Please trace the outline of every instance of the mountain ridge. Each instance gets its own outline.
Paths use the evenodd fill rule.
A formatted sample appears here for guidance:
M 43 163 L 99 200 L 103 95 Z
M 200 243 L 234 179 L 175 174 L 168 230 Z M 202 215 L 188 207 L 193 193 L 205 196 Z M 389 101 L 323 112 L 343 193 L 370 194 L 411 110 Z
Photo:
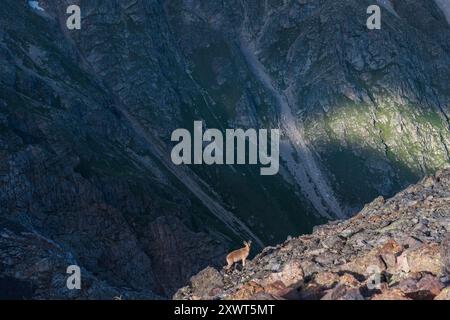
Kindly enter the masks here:
M 57 244 L 74 259 L 55 259 L 62 263 L 78 262 L 89 275 L 112 288 L 127 288 L 129 298 L 139 292 L 149 296 L 169 297 L 195 273 L 210 265 L 220 266 L 227 251 L 252 237 L 255 251 L 282 241 L 289 235 L 310 233 L 314 226 L 343 215 L 350 216 L 378 195 L 388 197 L 425 176 L 449 165 L 450 27 L 437 2 L 425 0 L 391 0 L 396 16 L 382 7 L 382 29 L 368 31 L 366 8 L 375 1 L 361 0 L 240 1 L 120 0 L 38 1 L 38 10 L 25 0 L 3 0 L 0 17 L 0 224 L 13 224 Z M 171 133 L 178 128 L 190 128 L 197 119 L 212 128 L 282 129 L 283 152 L 279 175 L 263 178 L 253 166 L 202 166 L 176 167 L 170 163 Z M 27 280 L 21 265 L 11 266 L 6 258 L 0 261 L 0 277 L 18 277 L 21 286 L 43 286 L 50 281 L 49 272 L 56 272 L 55 281 L 60 285 L 65 269 L 36 264 L 48 272 Z M 67 30 L 67 6 L 71 4 L 81 5 L 81 30 Z M 269 81 L 260 81 L 242 51 L 241 44 L 250 48 L 255 61 L 259 62 Z M 285 99 L 291 112 L 288 121 L 282 117 L 277 99 Z M 302 158 L 295 153 L 296 130 L 302 133 L 297 149 L 307 146 Z M 13 236 L 28 250 L 33 238 L 20 239 L 20 233 Z M 36 260 L 42 251 L 36 247 Z
M 209 267 L 192 277 L 189 284 L 178 291 L 173 298 L 178 300 L 219 299 L 264 299 L 313 299 L 336 300 L 391 299 L 400 300 L 423 299 L 435 299 L 450 300 L 450 170 L 445 170 L 426 178 L 389 199 L 381 197 L 366 205 L 362 211 L 350 219 L 338 221 L 316 227 L 312 234 L 291 238 L 276 246 L 266 247 L 251 260 L 246 262 L 245 269 L 238 265 L 230 273 L 225 267 L 219 270 Z

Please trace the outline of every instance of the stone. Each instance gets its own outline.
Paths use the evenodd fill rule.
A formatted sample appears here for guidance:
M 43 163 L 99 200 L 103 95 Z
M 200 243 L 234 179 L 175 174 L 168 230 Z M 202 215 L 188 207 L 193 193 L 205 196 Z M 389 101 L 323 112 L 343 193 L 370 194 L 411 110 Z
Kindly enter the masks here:
M 268 276 L 266 280 L 263 280 L 263 283 L 267 284 L 274 283 L 278 281 L 283 282 L 284 286 L 289 287 L 297 284 L 302 281 L 304 277 L 304 273 L 300 263 L 296 262 L 290 262 L 285 264 L 281 272 L 272 273 Z
M 234 293 L 229 297 L 229 299 L 234 300 L 245 300 L 250 298 L 251 297 L 256 295 L 256 294 L 265 292 L 264 288 L 260 285 L 253 281 L 251 281 L 243 285 Z
M 314 282 L 318 284 L 320 286 L 326 289 L 328 289 L 332 287 L 339 282 L 340 278 L 338 274 L 331 272 L 320 272 L 316 274 L 314 278 Z
M 395 288 L 399 289 L 409 298 L 416 300 L 430 300 L 439 294 L 444 287 L 443 283 L 436 277 L 429 274 L 426 274 L 418 280 L 413 278 L 408 278 L 401 281 Z
M 345 285 L 347 287 L 354 287 L 354 288 L 362 286 L 361 285 L 361 284 L 354 276 L 349 273 L 344 273 L 339 279 L 339 284 Z
M 211 296 L 212 290 L 216 290 L 222 288 L 224 284 L 222 275 L 214 268 L 210 267 L 207 267 L 196 275 L 190 278 L 192 290 L 196 295 L 201 296 Z
M 450 300 L 450 287 L 446 287 L 433 299 L 437 300 Z
M 429 272 L 435 275 L 442 275 L 442 265 L 440 248 L 438 244 L 425 244 L 417 248 L 409 251 L 406 256 L 410 272 L 422 272 L 424 271 Z
M 258 292 L 249 298 L 249 300 L 284 300 L 284 298 L 268 293 L 264 292 Z
M 375 295 L 371 297 L 371 300 L 411 300 L 410 298 L 406 297 L 406 295 L 399 289 L 389 289 L 379 294 L 375 294 Z
M 359 288 L 350 288 L 342 284 L 338 284 L 335 288 L 328 290 L 326 294 L 320 299 L 323 300 L 364 300 L 364 299 L 359 290 Z

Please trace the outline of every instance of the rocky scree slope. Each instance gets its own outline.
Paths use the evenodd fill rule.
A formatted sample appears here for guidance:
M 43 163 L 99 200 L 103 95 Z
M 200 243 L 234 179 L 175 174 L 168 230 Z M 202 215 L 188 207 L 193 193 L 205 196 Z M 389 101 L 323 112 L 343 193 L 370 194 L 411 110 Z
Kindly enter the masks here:
M 209 267 L 192 277 L 189 285 L 180 289 L 174 296 L 175 299 L 353 299 L 357 300 L 368 299 L 437 299 L 450 300 L 450 169 L 424 179 L 419 183 L 410 187 L 387 200 L 380 197 L 364 207 L 362 211 L 349 220 L 335 222 L 316 227 L 312 234 L 289 239 L 280 245 L 266 248 L 247 264 L 243 271 L 240 266 L 229 272 Z M 376 282 L 378 276 L 380 286 L 372 287 Z

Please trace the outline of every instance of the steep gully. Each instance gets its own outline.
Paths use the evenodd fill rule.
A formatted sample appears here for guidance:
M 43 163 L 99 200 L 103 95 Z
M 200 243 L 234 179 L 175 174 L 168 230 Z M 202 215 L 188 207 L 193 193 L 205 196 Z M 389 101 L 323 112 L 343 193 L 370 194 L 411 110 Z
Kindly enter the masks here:
M 301 124 L 297 121 L 293 115 L 286 93 L 279 89 L 256 56 L 254 45 L 248 41 L 241 35 L 239 43 L 241 51 L 246 60 L 251 71 L 260 82 L 266 90 L 268 90 L 276 101 L 280 115 L 280 123 L 282 130 L 286 135 L 289 140 L 281 142 L 280 150 L 281 156 L 285 162 L 287 168 L 297 184 L 312 203 L 317 211 L 323 216 L 329 218 L 344 218 L 345 215 L 341 209 L 326 178 L 320 169 L 316 161 L 312 152 L 307 145 L 303 132 Z M 295 161 L 294 154 L 295 154 L 300 161 Z
M 197 176 L 193 171 L 186 167 L 174 165 L 170 158 L 170 151 L 166 149 L 162 141 L 155 137 L 144 129 L 137 119 L 126 110 L 126 108 L 112 91 L 108 90 L 114 99 L 117 109 L 128 122 L 133 129 L 143 140 L 147 142 L 147 146 L 154 157 L 190 192 L 219 220 L 231 231 L 240 238 L 247 240 L 252 239 L 254 243 L 262 248 L 265 246 L 261 239 L 250 230 L 247 225 L 232 213 L 224 208 L 224 204 L 213 193 L 209 193 L 205 190 L 212 190 L 207 183 Z M 81 51 L 77 48 L 76 44 L 70 37 L 63 26 L 62 31 L 69 42 L 77 49 L 77 53 L 83 62 L 85 71 L 91 74 L 94 69 L 89 63 Z M 152 164 L 143 157 L 138 157 L 138 161 L 145 167 L 151 171 Z M 97 78 L 94 73 L 92 77 Z
M 252 73 L 275 99 L 280 115 L 282 131 L 286 134 L 287 139 L 281 142 L 280 150 L 282 158 L 285 162 L 287 169 L 294 178 L 296 183 L 311 202 L 320 215 L 329 218 L 344 218 L 345 216 L 326 178 L 317 164 L 312 151 L 308 147 L 303 134 L 301 125 L 293 116 L 287 95 L 278 88 L 256 56 L 254 47 L 250 42 L 241 37 L 239 44 L 242 53 Z M 188 168 L 174 165 L 171 161 L 168 152 L 161 141 L 146 131 L 135 117 L 127 111 L 120 101 L 116 101 L 117 106 L 132 127 L 148 144 L 149 148 L 153 154 L 171 174 L 175 176 L 209 211 L 239 237 L 254 240 L 259 246 L 264 247 L 262 241 L 239 219 L 233 213 L 228 211 L 217 197 L 205 190 L 212 189 L 192 171 Z M 140 157 L 140 162 L 147 167 L 151 165 L 144 159 Z M 79 55 L 83 56 L 82 52 L 78 51 Z M 93 68 L 86 68 L 86 70 L 93 70 Z M 86 59 L 81 57 L 86 64 Z M 69 36 L 69 41 L 73 43 Z
M 225 209 L 218 199 L 215 199 L 202 189 L 205 188 L 209 188 L 207 184 L 187 168 L 174 165 L 168 155 L 169 153 L 162 145 L 162 143 L 158 141 L 144 130 L 136 119 L 123 108 L 119 108 L 121 112 L 129 122 L 135 131 L 147 142 L 149 147 L 153 154 L 164 166 L 168 171 L 172 174 L 195 196 L 201 201 L 203 205 L 221 221 L 232 231 L 238 236 L 244 239 L 252 238 L 259 246 L 264 247 L 263 242 L 241 221 L 232 213 Z M 141 158 L 141 163 L 147 166 L 151 165 Z

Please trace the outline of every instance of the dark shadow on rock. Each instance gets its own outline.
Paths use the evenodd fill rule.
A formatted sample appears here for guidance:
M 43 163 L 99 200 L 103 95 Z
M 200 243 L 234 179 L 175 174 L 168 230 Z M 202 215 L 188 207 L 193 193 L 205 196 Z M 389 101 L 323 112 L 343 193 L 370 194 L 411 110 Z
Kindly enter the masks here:
M 21 280 L 11 277 L 2 277 L 0 280 L 0 300 L 23 300 L 32 298 L 35 290 L 31 282 Z

